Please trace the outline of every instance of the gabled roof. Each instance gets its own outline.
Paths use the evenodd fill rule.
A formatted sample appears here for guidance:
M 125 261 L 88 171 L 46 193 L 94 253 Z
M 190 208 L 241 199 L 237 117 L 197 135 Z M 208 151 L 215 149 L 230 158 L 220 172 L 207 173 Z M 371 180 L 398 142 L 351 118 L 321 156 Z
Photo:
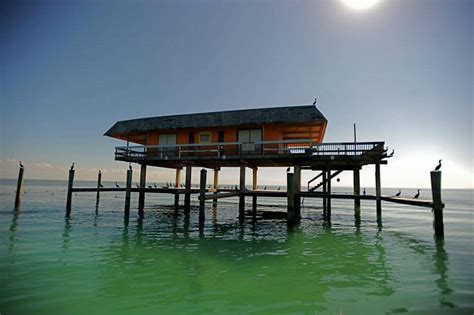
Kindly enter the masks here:
M 114 137 L 124 134 L 134 134 L 154 130 L 165 130 L 183 128 L 192 128 L 215 127 L 234 126 L 275 123 L 297 123 L 316 122 L 320 121 L 327 122 L 327 120 L 319 110 L 313 105 L 304 105 L 302 106 L 293 106 L 266 108 L 250 109 L 214 112 L 176 115 L 144 118 L 120 121 L 114 124 L 104 135 Z

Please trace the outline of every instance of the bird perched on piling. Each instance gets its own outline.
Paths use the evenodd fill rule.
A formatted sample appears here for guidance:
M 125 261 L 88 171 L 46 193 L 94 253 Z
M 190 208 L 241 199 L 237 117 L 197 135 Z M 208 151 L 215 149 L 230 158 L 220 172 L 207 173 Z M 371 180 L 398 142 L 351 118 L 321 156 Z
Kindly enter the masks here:
M 156 183 L 153 183 L 154 188 L 158 188 L 157 187 Z M 167 187 L 169 187 L 168 184 L 167 182 Z
M 440 170 L 442 165 L 441 162 L 443 160 L 440 159 L 438 164 L 434 170 L 437 171 L 439 171 Z
M 390 158 L 394 156 L 394 154 L 395 150 L 393 149 L 391 153 L 386 157 Z
M 420 195 L 420 188 L 419 190 L 418 188 L 417 193 L 413 198 L 414 199 L 418 199 Z
M 317 96 L 314 100 L 313 104 L 311 105 L 316 105 L 317 101 Z
M 366 189 L 364 188 L 363 193 L 364 197 L 366 194 Z
M 129 165 L 129 170 L 132 170 L 132 166 L 130 162 Z
M 397 197 L 399 197 L 401 194 L 401 190 L 400 190 L 394 195 Z
M 22 161 L 19 161 L 19 165 L 21 169 L 22 168 L 23 170 L 24 166 L 24 164 L 23 166 Z
M 120 187 L 117 181 L 115 183 L 116 188 L 120 188 Z
M 73 162 L 70 168 L 70 170 L 74 170 L 75 163 Z

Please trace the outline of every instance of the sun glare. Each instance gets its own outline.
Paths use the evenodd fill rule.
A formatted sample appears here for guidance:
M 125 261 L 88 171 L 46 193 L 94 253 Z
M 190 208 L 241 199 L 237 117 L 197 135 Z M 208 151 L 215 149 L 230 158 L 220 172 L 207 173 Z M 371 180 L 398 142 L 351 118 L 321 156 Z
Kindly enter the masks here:
M 368 9 L 372 7 L 380 1 L 381 0 L 342 0 L 344 4 L 348 6 L 349 8 L 357 10 L 363 10 Z

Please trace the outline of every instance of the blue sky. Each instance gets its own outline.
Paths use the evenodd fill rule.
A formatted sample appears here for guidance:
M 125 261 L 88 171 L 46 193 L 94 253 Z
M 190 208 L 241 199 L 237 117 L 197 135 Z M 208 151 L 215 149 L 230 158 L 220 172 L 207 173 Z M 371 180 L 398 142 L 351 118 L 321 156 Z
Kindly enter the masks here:
M 123 179 L 126 165 L 113 161 L 113 148 L 122 142 L 101 136 L 115 121 L 147 116 L 311 103 L 314 97 L 319 97 L 318 107 L 329 120 L 325 141 L 351 141 L 352 123 L 357 122 L 359 140 L 384 140 L 397 154 L 382 170 L 382 184 L 389 187 L 429 187 L 429 172 L 441 157 L 444 161 L 444 187 L 473 187 L 473 40 L 474 2 L 466 0 L 382 0 L 370 10 L 356 11 L 347 7 L 339 0 L 311 1 L 2 1 L 0 24 L 0 53 L 1 177 L 16 177 L 15 160 L 25 160 L 30 178 L 66 178 L 66 169 L 73 160 L 79 165 L 78 178 L 93 179 L 97 168 L 105 169 L 109 180 Z M 284 170 L 264 170 L 268 184 L 285 182 Z M 154 170 L 149 173 L 152 180 L 170 180 L 174 177 L 170 171 Z M 373 170 L 369 167 L 362 175 L 362 185 L 373 186 Z M 234 170 L 223 174 L 223 181 L 233 182 Z M 341 185 L 351 185 L 350 174 L 342 177 Z

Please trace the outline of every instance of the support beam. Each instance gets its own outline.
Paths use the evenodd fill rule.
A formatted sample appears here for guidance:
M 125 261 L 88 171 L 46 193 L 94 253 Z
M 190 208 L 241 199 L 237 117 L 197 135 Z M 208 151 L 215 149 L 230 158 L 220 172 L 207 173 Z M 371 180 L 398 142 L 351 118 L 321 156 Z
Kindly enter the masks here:
M 102 174 L 100 170 L 99 169 L 98 175 L 97 186 L 96 203 L 97 204 L 99 203 L 100 197 L 100 191 L 102 184 L 101 185 Z
M 360 199 L 357 198 L 357 196 L 360 196 L 360 170 L 358 169 L 354 169 L 353 174 L 353 193 L 356 198 L 354 198 L 354 214 L 356 219 L 359 218 L 360 220 L 360 203 L 361 205 Z
M 127 170 L 126 185 L 125 202 L 125 206 L 124 211 L 126 216 L 128 216 L 130 211 L 131 192 L 132 184 L 132 170 L 130 166 L 130 169 Z
M 68 218 L 71 212 L 72 196 L 72 192 L 74 179 L 75 171 L 74 169 L 70 169 L 69 171 L 68 186 L 67 194 L 66 209 L 66 215 Z
M 178 190 L 181 184 L 181 168 L 177 168 L 176 170 L 175 181 L 175 188 Z M 178 208 L 179 206 L 179 194 L 175 194 L 174 200 L 174 204 L 175 208 Z
M 144 189 L 146 188 L 146 172 L 147 168 L 146 164 L 141 164 L 140 176 L 140 180 L 139 184 L 140 188 L 138 204 L 138 208 L 139 214 L 143 214 L 144 207 L 145 203 L 145 193 Z
M 218 184 L 219 176 L 219 168 L 215 168 L 217 169 L 214 169 L 213 178 L 213 183 L 214 195 L 217 195 Z M 213 199 L 213 208 L 216 208 L 217 206 L 217 198 Z
M 185 183 L 185 198 L 184 196 L 185 212 L 188 213 L 189 213 L 190 207 L 190 196 L 191 182 L 192 170 L 192 166 L 188 166 L 190 165 L 186 166 Z
M 294 168 L 293 186 L 294 194 L 295 219 L 296 221 L 300 220 L 301 216 L 301 198 L 299 194 L 301 190 L 301 168 L 299 165 L 295 165 Z
M 327 191 L 328 195 L 327 202 L 327 210 L 326 212 L 327 216 L 327 220 L 330 221 L 331 219 L 331 170 L 327 171 Z
M 199 206 L 199 223 L 201 226 L 204 222 L 205 218 L 205 214 L 204 210 L 205 206 L 205 199 L 206 187 L 207 173 L 206 169 L 201 169 L 200 174 L 200 192 L 199 201 L 200 199 Z
M 327 173 L 324 169 L 322 172 L 323 189 L 323 193 L 326 195 L 323 197 L 323 216 L 325 220 L 327 217 L 327 196 L 326 198 L 327 188 Z
M 15 198 L 15 209 L 18 208 L 21 202 L 22 189 L 24 173 L 24 168 L 21 164 L 19 171 L 17 183 L 16 195 Z
M 295 206 L 294 201 L 295 203 L 294 192 L 294 174 L 292 173 L 287 173 L 287 202 L 288 206 L 287 215 L 287 220 L 290 225 L 295 223 Z
M 375 176 L 376 204 L 376 210 L 377 220 L 378 224 L 381 224 L 382 216 L 381 195 L 381 184 L 380 167 L 380 163 L 376 161 L 375 168 Z
M 252 171 L 252 190 L 255 191 L 257 190 L 257 181 L 258 169 L 256 168 L 255 167 Z M 257 210 L 257 196 L 253 196 L 252 199 L 252 214 L 253 218 L 256 218 Z
M 239 217 L 240 221 L 244 221 L 245 211 L 245 197 L 243 193 L 245 190 L 245 174 L 246 168 L 243 164 L 240 167 L 240 185 L 239 189 L 240 193 L 239 198 Z
M 441 171 L 431 171 L 431 185 L 433 205 L 433 209 L 434 219 L 433 226 L 435 231 L 435 235 L 440 237 L 444 236 L 444 232 L 443 211 L 444 205 L 441 198 Z

